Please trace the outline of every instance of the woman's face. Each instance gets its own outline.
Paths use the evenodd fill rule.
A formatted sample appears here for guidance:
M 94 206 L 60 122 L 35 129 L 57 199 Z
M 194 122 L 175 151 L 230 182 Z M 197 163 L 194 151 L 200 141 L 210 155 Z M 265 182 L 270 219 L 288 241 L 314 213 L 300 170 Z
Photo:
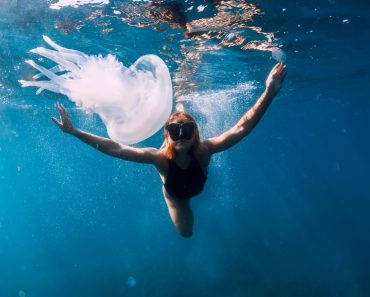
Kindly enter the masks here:
M 194 122 L 187 119 L 176 119 L 167 124 L 166 128 L 170 145 L 178 152 L 185 152 L 189 151 L 192 147 L 195 139 L 196 125 Z

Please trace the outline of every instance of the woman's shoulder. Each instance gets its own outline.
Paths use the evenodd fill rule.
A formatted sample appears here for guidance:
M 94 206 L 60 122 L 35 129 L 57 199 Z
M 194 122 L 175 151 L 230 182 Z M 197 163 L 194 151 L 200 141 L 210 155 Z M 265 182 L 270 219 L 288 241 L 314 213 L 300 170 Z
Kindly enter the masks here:
M 208 156 L 210 155 L 210 151 L 208 147 L 205 143 L 204 141 L 201 141 L 197 147 L 194 152 L 195 154 L 203 157 Z
M 155 164 L 158 170 L 161 172 L 163 171 L 166 172 L 168 167 L 168 159 L 165 154 L 165 152 L 163 148 L 159 148 L 161 149 L 157 149 L 156 154 L 156 164 Z
M 211 155 L 209 150 L 207 146 L 202 142 L 201 142 L 194 151 L 193 153 L 195 158 L 202 164 L 202 167 L 207 168 L 210 160 Z

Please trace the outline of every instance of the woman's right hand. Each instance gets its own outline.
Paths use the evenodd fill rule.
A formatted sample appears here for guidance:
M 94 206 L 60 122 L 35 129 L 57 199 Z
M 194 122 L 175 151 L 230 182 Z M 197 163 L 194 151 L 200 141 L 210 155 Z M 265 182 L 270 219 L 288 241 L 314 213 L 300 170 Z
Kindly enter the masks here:
M 278 63 L 273 67 L 268 76 L 266 80 L 266 89 L 270 91 L 274 94 L 278 93 L 282 86 L 283 81 L 287 73 L 287 70 L 285 65 L 281 63 Z
M 64 107 L 63 105 L 58 103 L 57 105 L 56 103 L 56 107 L 60 117 L 60 121 L 58 121 L 58 119 L 54 117 L 52 117 L 52 119 L 59 127 L 62 131 L 68 133 L 72 134 L 75 130 L 75 129 L 69 115 L 67 111 Z

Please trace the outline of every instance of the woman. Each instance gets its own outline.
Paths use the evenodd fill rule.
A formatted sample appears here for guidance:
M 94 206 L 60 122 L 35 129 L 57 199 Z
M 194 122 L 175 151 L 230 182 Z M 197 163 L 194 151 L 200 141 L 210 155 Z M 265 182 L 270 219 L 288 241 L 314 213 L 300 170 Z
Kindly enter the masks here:
M 192 210 L 190 206 L 190 198 L 200 193 L 207 179 L 207 169 L 212 155 L 232 147 L 247 135 L 259 121 L 274 97 L 279 91 L 286 74 L 286 67 L 279 62 L 271 71 L 266 81 L 266 89 L 254 105 L 241 118 L 235 126 L 218 136 L 201 142 L 197 125 L 191 116 L 184 112 L 177 112 L 171 115 L 165 124 L 164 137 L 164 145 L 161 149 L 149 148 L 135 148 L 117 143 L 108 138 L 101 137 L 76 129 L 73 125 L 67 112 L 63 106 L 58 104 L 57 109 L 61 118 L 59 122 L 54 116 L 53 121 L 65 132 L 75 136 L 82 141 L 111 156 L 134 162 L 151 164 L 155 166 L 159 173 L 163 183 L 163 193 L 172 221 L 181 235 L 185 237 L 191 237 L 194 219 Z

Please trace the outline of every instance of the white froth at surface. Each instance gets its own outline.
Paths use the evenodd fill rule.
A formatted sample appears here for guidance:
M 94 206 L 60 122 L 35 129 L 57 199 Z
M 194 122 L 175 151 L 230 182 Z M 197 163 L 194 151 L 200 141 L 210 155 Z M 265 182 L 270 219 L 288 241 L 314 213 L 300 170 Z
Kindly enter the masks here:
M 56 3 L 52 3 L 49 7 L 52 9 L 61 9 L 61 8 L 70 6 L 71 7 L 75 7 L 75 8 L 79 6 L 89 4 L 100 5 L 104 5 L 109 4 L 109 0 L 60 0 Z

